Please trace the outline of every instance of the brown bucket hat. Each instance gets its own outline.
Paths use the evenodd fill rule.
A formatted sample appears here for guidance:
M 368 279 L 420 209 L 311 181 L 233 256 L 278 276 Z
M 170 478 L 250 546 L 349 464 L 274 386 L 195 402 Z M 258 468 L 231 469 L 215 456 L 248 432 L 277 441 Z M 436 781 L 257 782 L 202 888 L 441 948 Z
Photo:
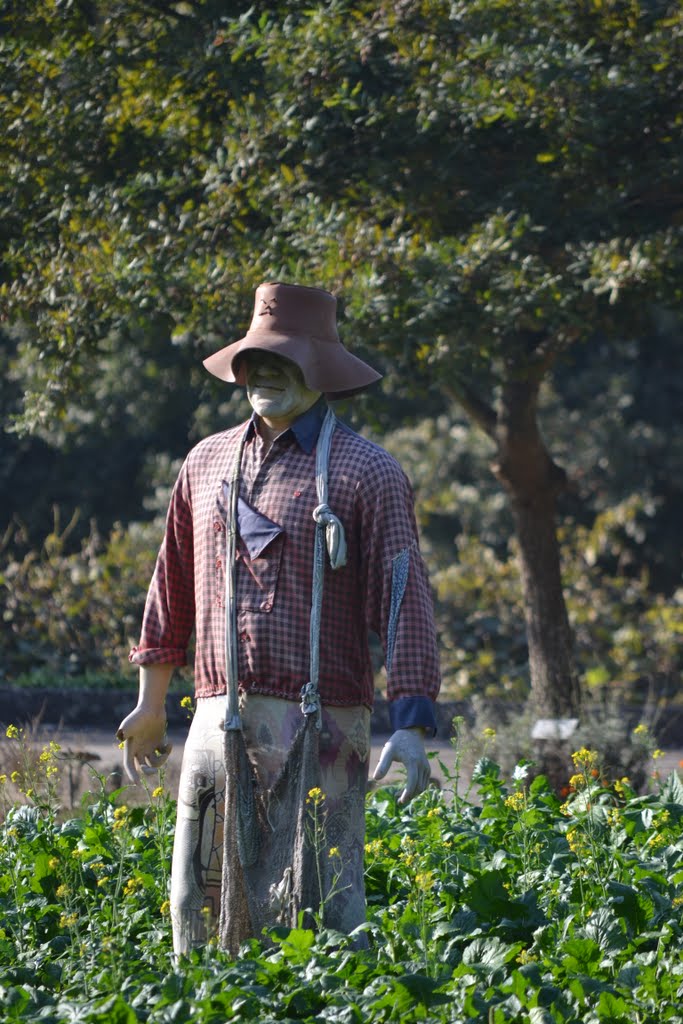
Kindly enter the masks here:
M 361 391 L 381 378 L 381 374 L 348 351 L 340 342 L 336 325 L 336 298 L 324 289 L 276 282 L 262 284 L 256 289 L 254 312 L 249 330 L 244 337 L 209 356 L 203 363 L 207 370 L 222 380 L 241 385 L 246 385 L 245 365 L 239 356 L 251 349 L 261 349 L 288 358 L 301 369 L 307 387 L 333 398 L 347 397 Z

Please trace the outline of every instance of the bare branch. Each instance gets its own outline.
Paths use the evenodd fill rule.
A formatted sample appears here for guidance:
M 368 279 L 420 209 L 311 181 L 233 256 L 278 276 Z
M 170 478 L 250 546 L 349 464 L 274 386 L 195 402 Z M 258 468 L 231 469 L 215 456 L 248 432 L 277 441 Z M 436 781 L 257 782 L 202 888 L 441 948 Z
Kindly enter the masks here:
M 461 379 L 454 377 L 450 382 L 444 385 L 444 389 L 449 396 L 462 407 L 473 422 L 490 437 L 496 439 L 497 416 L 494 409 L 478 395 L 474 391 L 466 382 Z

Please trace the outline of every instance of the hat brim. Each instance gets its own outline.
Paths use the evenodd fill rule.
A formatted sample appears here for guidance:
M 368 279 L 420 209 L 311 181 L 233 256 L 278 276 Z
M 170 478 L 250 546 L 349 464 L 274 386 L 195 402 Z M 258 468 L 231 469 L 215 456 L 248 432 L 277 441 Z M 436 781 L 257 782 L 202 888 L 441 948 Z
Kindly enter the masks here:
M 380 379 L 382 375 L 350 352 L 341 343 L 317 339 L 312 336 L 284 334 L 270 330 L 261 332 L 256 330 L 250 332 L 243 338 L 221 349 L 204 360 L 203 364 L 208 371 L 223 381 L 246 386 L 246 370 L 243 361 L 239 357 L 249 350 L 260 350 L 277 354 L 294 362 L 301 371 L 308 388 L 336 398 L 349 397 L 362 391 Z

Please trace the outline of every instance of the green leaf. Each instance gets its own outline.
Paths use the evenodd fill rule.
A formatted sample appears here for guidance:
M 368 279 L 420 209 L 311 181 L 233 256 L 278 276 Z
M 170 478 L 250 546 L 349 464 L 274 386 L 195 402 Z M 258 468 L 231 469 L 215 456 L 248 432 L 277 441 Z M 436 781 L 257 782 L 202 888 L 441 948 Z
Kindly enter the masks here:
M 662 803 L 683 806 L 683 782 L 677 772 L 672 771 L 663 784 L 660 791 L 660 799 Z
M 602 951 L 599 945 L 591 938 L 574 937 L 566 941 L 562 946 L 560 951 L 563 958 L 565 969 L 570 972 L 583 973 L 589 974 L 594 966 L 602 959 Z
M 510 946 L 502 943 L 496 936 L 489 938 L 477 938 L 463 950 L 462 962 L 469 967 L 486 974 L 491 974 L 504 967 L 508 961 L 518 950 L 519 946 Z
M 99 1004 L 96 1009 L 86 1014 L 83 1019 L 89 1024 L 138 1024 L 138 1018 L 134 1011 L 119 994 Z
M 290 929 L 282 928 L 275 928 L 269 933 L 275 942 L 279 943 L 285 957 L 297 961 L 307 961 L 315 941 L 315 934 L 311 929 L 295 928 Z
M 633 1019 L 633 1007 L 628 1005 L 623 998 L 607 991 L 602 991 L 600 995 L 597 1006 L 597 1011 L 598 1019 L 609 1024 L 632 1024 Z
M 508 876 L 500 870 L 486 872 L 480 876 L 463 891 L 463 901 L 476 912 L 480 919 L 490 921 L 494 919 L 507 918 L 513 920 L 527 915 L 528 907 L 523 903 L 512 899 L 504 885 Z

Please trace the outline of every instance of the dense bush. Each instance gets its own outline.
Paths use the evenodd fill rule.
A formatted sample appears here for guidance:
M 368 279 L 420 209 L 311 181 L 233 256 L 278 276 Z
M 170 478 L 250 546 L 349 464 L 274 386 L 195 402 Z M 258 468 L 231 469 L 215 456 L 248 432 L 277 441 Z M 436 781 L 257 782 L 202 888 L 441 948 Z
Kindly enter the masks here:
M 106 540 L 92 527 L 89 535 L 76 552 L 68 552 L 69 526 L 62 530 L 57 516 L 54 527 L 40 550 L 30 550 L 22 556 L 7 553 L 0 567 L 0 599 L 3 623 L 2 642 L 2 672 L 8 681 L 27 674 L 37 674 L 43 682 L 59 682 L 66 677 L 97 673 L 117 676 L 126 670 L 128 650 L 138 635 L 146 591 L 154 566 L 161 528 L 158 523 L 134 524 L 127 529 L 116 527 Z
M 210 935 L 204 948 L 176 962 L 171 955 L 167 870 L 175 806 L 160 786 L 149 789 L 144 803 L 132 806 L 125 790 L 106 795 L 103 779 L 78 816 L 63 821 L 52 798 L 59 751 L 49 745 L 27 777 L 17 772 L 16 783 L 29 793 L 7 810 L 0 848 L 0 993 L 5 1021 L 98 1024 L 166 1024 L 190 1020 L 205 1024 L 246 1020 L 354 1024 L 401 1021 L 543 1024 L 661 1024 L 683 1020 L 683 785 L 675 774 L 638 797 L 626 779 L 606 779 L 597 751 L 582 748 L 573 752 L 574 774 L 564 803 L 557 799 L 540 776 L 530 783 L 529 765 L 518 764 L 509 780 L 487 756 L 477 763 L 469 786 L 479 794 L 473 801 L 456 757 L 451 791 L 428 790 L 407 810 L 399 807 L 392 789 L 380 789 L 368 801 L 366 848 L 369 950 L 353 951 L 346 938 L 326 930 L 275 930 L 267 942 L 249 941 L 236 961 L 221 952 Z M 318 855 L 334 856 L 323 838 Z M 10 728 L 10 740 L 21 745 L 21 736 Z
M 683 641 L 683 589 L 679 589 L 670 598 L 652 593 L 646 573 L 633 576 L 619 570 L 620 534 L 636 527 L 643 504 L 635 497 L 598 516 L 591 530 L 577 525 L 563 532 L 563 564 L 566 602 L 574 634 L 577 669 L 586 689 L 608 686 L 632 700 L 642 701 L 653 694 L 671 700 L 679 699 L 679 671 Z M 457 544 L 457 559 L 446 567 L 432 565 L 432 580 L 435 586 L 446 692 L 458 696 L 478 695 L 490 698 L 524 699 L 528 691 L 527 654 L 520 584 L 514 554 L 501 556 L 474 537 L 462 537 Z

